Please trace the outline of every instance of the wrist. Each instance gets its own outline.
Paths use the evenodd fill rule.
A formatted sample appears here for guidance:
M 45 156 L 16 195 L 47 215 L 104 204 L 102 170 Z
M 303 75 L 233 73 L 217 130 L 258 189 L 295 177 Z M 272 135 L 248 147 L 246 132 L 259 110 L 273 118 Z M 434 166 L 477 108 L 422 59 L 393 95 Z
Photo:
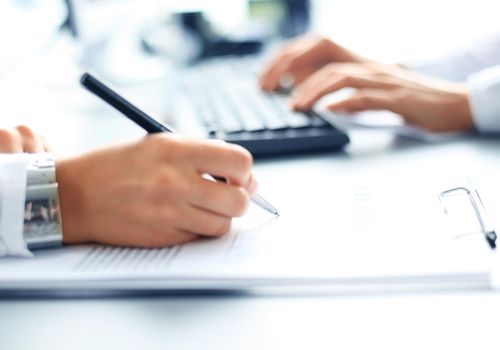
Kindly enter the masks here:
M 469 130 L 474 128 L 474 124 L 473 120 L 472 111 L 469 98 L 470 94 L 469 89 L 465 86 L 459 86 L 455 92 L 455 100 L 454 104 L 455 108 L 456 122 L 456 130 Z
M 68 158 L 56 161 L 56 177 L 59 187 L 59 195 L 60 205 L 63 227 L 63 239 L 64 243 L 69 244 L 82 243 L 90 240 L 89 236 L 86 232 L 86 224 L 83 215 L 83 195 L 81 189 L 81 183 L 82 175 L 78 169 L 78 165 L 75 159 Z

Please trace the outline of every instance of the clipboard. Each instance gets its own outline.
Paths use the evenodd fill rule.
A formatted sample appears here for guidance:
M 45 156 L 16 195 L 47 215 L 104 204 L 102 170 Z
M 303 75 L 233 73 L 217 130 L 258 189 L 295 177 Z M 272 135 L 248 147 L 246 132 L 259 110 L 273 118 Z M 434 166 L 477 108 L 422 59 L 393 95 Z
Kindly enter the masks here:
M 457 237 L 457 232 L 451 232 L 448 227 L 451 211 L 447 201 L 451 198 L 458 199 L 474 210 L 466 200 L 470 193 L 480 194 L 461 184 L 470 191 L 447 191 L 450 181 L 423 181 L 417 186 L 408 187 L 405 181 L 395 182 L 392 178 L 309 176 L 307 186 L 295 186 L 292 199 L 289 194 L 290 183 L 277 180 L 269 182 L 274 186 L 264 189 L 269 197 L 281 210 L 280 218 L 275 220 L 257 210 L 251 210 L 245 217 L 235 220 L 231 234 L 219 239 L 206 239 L 171 248 L 155 249 L 143 249 L 89 245 L 35 252 L 34 259 L 0 259 L 0 293 L 18 292 L 33 293 L 52 291 L 89 294 L 117 292 L 227 290 L 244 291 L 276 288 L 288 290 L 325 288 L 330 292 L 342 293 L 372 291 L 456 289 L 491 289 L 490 275 L 493 249 L 477 234 Z M 286 179 L 295 183 L 303 180 L 299 173 Z M 471 220 L 478 224 L 478 218 L 473 216 Z M 448 213 L 443 212 L 445 203 Z

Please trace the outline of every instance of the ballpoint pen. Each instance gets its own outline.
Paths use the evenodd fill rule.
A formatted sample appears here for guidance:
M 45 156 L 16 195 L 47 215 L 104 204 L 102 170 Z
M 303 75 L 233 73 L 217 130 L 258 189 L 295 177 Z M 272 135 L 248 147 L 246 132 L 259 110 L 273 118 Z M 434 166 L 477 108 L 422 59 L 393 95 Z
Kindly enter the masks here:
M 153 133 L 166 132 L 173 133 L 175 132 L 173 128 L 164 123 L 161 123 L 150 116 L 120 95 L 108 86 L 87 72 L 80 77 L 80 82 L 85 88 L 112 106 L 149 133 Z M 275 215 L 280 216 L 276 208 L 275 208 L 257 193 L 252 196 L 251 200 L 261 208 Z M 226 181 L 222 178 L 212 176 L 213 179 L 217 181 Z

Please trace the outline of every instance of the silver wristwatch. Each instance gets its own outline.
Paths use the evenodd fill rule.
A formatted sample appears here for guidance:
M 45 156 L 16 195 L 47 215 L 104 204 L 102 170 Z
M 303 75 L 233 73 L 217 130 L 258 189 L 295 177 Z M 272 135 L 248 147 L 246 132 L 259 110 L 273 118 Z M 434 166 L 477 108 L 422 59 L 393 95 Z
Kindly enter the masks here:
M 36 154 L 28 154 L 29 162 L 27 170 L 27 182 L 24 217 L 24 239 L 29 249 L 35 249 L 55 247 L 62 245 L 63 238 L 62 227 L 62 222 L 59 202 L 58 187 L 55 174 L 55 160 L 52 154 L 48 153 L 40 153 Z

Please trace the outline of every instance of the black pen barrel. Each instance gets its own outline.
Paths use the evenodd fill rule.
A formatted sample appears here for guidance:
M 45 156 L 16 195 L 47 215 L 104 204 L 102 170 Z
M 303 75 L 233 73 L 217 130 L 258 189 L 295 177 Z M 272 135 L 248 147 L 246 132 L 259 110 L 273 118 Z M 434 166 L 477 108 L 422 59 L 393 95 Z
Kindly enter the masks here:
M 88 73 L 84 73 L 80 79 L 80 83 L 91 92 L 105 101 L 123 114 L 128 118 L 140 126 L 149 133 L 168 132 L 173 132 L 173 131 L 155 120 L 109 87 Z

